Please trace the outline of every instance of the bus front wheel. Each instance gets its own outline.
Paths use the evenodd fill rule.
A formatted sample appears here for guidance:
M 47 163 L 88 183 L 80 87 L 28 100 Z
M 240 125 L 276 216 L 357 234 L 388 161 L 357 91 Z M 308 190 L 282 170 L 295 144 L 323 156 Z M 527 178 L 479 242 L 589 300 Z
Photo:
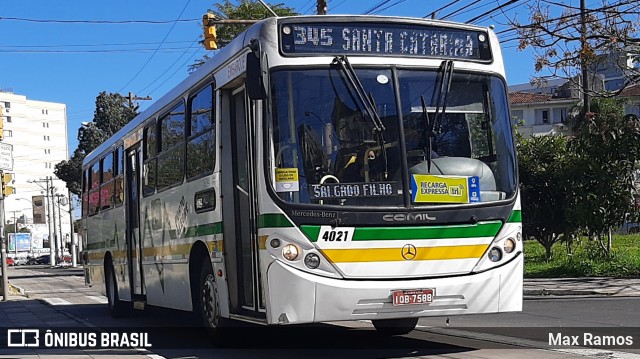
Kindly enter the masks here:
M 115 271 L 112 265 L 106 265 L 105 270 L 105 282 L 108 305 L 109 310 L 112 317 L 117 318 L 125 316 L 127 313 L 127 309 L 124 302 L 119 299 L 116 279 L 115 275 Z
M 384 335 L 401 335 L 406 334 L 414 330 L 419 318 L 401 318 L 399 319 L 388 319 L 372 320 L 373 325 L 378 332 Z
M 219 331 L 220 323 L 220 303 L 219 305 L 217 286 L 212 267 L 209 258 L 205 258 L 201 266 L 201 270 L 199 282 L 198 300 L 197 303 L 198 314 L 203 324 L 211 336 L 215 336 Z

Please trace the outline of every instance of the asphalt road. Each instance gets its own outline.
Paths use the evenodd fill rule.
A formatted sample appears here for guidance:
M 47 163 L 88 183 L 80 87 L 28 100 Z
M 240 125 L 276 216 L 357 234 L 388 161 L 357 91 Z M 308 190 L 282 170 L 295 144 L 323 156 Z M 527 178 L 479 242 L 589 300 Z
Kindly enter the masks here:
M 557 346 L 541 350 L 550 334 L 562 333 L 580 335 L 587 332 L 604 335 L 615 329 L 615 334 L 633 335 L 636 342 L 635 348 L 640 348 L 640 334 L 637 327 L 640 322 L 639 298 L 574 298 L 526 300 L 523 312 L 457 317 L 424 318 L 420 320 L 418 330 L 404 336 L 388 338 L 379 336 L 367 322 L 330 323 L 313 326 L 269 327 L 243 324 L 230 330 L 217 347 L 203 331 L 193 329 L 188 313 L 157 308 L 148 308 L 143 312 L 135 312 L 131 317 L 113 319 L 106 310 L 106 299 L 91 288 L 85 287 L 81 270 L 66 268 L 15 267 L 9 271 L 11 283 L 24 289 L 30 300 L 39 300 L 77 320 L 80 325 L 107 331 L 117 328 L 136 328 L 150 332 L 155 346 L 148 353 L 166 358 L 191 357 L 260 357 L 297 358 L 301 357 L 398 358 L 422 356 L 426 355 L 445 358 L 553 358 L 590 357 L 625 358 L 640 357 L 640 350 L 624 347 L 609 349 L 577 349 L 573 347 Z

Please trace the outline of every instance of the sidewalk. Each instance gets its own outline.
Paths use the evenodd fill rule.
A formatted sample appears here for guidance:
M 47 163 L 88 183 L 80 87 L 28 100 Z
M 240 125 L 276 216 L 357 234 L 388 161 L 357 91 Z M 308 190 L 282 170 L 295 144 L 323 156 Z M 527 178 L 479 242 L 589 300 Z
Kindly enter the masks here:
M 622 278 L 600 277 L 587 277 L 583 278 L 526 278 L 524 281 L 524 293 L 525 297 L 563 296 L 640 296 L 640 278 Z

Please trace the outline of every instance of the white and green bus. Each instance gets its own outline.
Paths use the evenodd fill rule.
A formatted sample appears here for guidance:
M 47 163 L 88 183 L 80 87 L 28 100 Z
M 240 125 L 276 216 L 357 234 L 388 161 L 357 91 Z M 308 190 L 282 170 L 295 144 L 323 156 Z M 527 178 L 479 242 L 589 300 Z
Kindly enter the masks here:
M 520 311 L 522 307 L 523 245 L 515 150 L 508 105 L 503 61 L 497 38 L 491 29 L 434 20 L 368 16 L 300 16 L 265 19 L 251 26 L 196 71 L 86 157 L 83 168 L 83 213 L 86 283 L 104 291 L 112 314 L 120 315 L 131 306 L 139 309 L 149 305 L 196 312 L 213 332 L 228 318 L 268 324 L 286 324 L 369 319 L 377 329 L 392 334 L 411 332 L 420 317 Z

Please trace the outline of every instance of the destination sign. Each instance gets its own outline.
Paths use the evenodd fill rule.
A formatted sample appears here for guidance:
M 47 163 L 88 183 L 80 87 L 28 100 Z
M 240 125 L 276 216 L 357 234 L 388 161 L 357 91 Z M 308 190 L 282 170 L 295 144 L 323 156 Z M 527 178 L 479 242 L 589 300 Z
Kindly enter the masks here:
M 330 54 L 391 55 L 478 60 L 491 60 L 491 54 L 487 33 L 483 31 L 447 28 L 414 24 L 382 23 L 350 23 L 346 24 L 330 23 L 286 23 L 281 26 L 281 49 L 284 54 Z
M 350 198 L 372 197 L 395 196 L 398 194 L 398 189 L 397 182 L 370 182 L 366 183 L 336 183 L 314 184 L 310 185 L 310 197 L 314 199 Z

